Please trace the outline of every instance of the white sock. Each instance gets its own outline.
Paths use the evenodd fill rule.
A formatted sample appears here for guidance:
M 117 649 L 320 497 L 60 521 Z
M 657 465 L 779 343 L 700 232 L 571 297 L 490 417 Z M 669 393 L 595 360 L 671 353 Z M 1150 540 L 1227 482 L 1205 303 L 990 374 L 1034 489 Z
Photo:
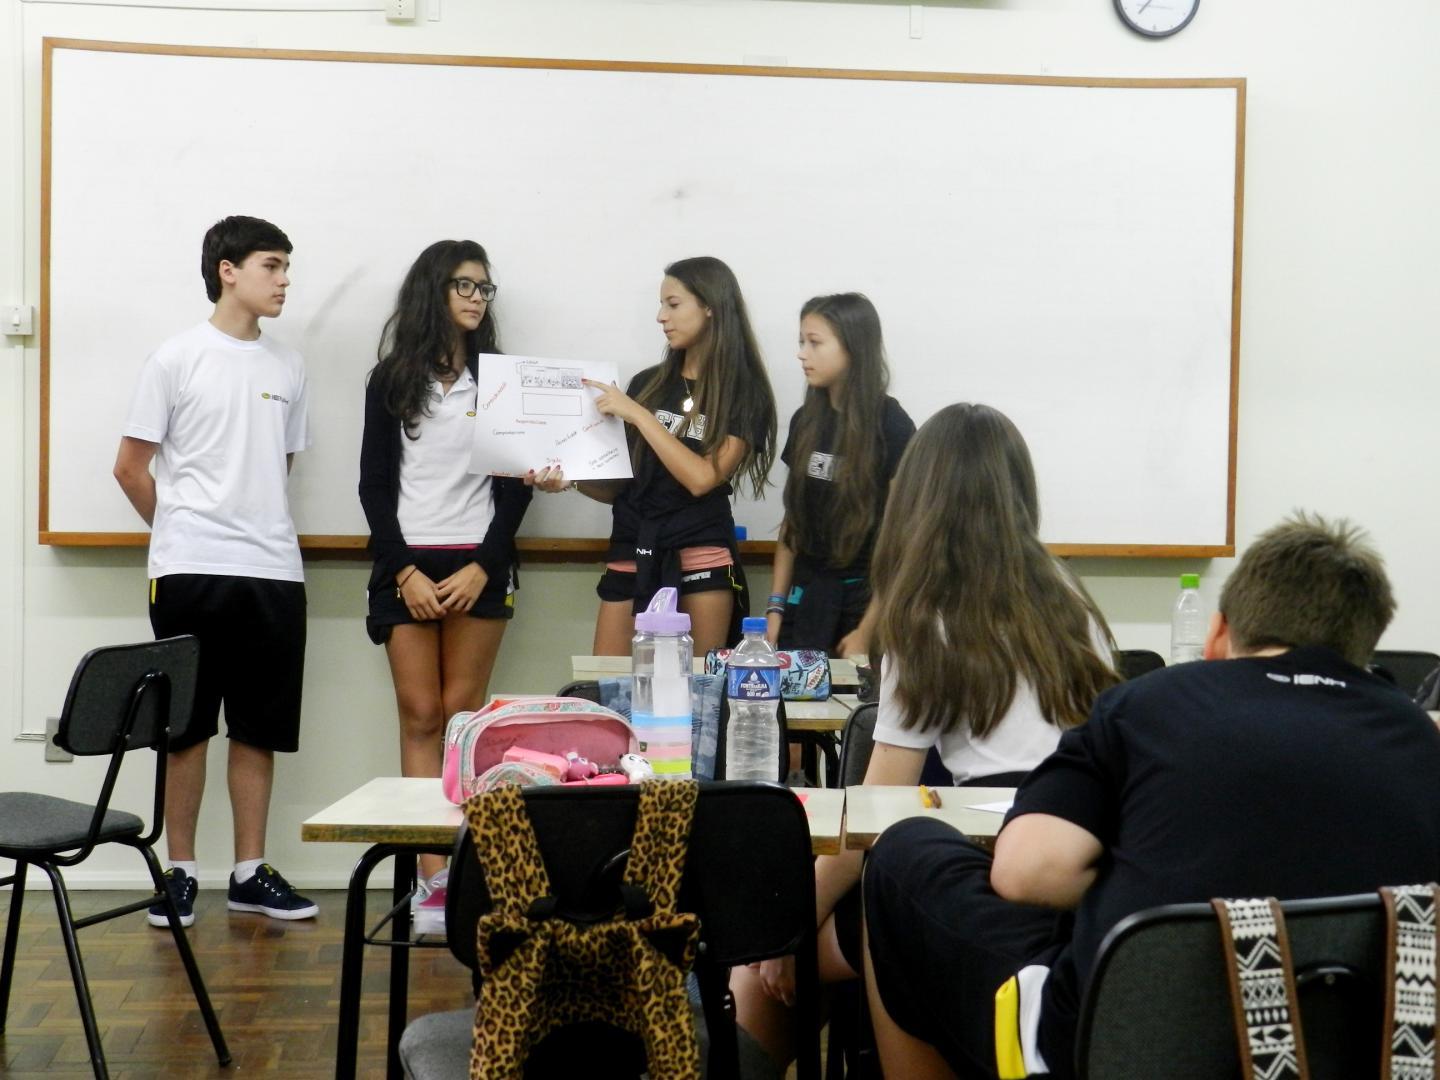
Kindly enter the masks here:
M 236 862 L 234 869 L 234 877 L 237 884 L 242 884 L 251 879 L 260 865 L 264 862 L 264 857 Z
M 171 860 L 171 868 L 177 868 L 183 871 L 188 878 L 197 878 L 197 864 L 195 860 L 187 861 Z

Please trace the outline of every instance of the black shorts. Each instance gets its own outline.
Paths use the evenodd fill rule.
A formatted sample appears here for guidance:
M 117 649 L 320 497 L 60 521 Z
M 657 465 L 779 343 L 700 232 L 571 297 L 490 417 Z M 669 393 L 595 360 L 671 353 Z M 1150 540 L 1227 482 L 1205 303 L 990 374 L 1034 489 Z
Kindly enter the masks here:
M 1013 904 L 997 896 L 989 886 L 991 856 L 950 826 L 932 819 L 913 817 L 888 828 L 868 856 L 863 879 L 865 917 L 877 986 L 887 1011 L 903 1030 L 935 1046 L 960 1076 L 996 1077 L 994 993 L 1008 978 L 1029 963 L 1050 964 L 1069 935 L 1070 916 L 1049 909 Z M 1046 1056 L 1056 1074 L 1069 1074 L 1068 1060 L 1059 1068 Z
M 844 638 L 858 627 L 864 616 L 871 598 L 870 579 L 863 577 L 846 579 L 842 582 L 840 603 L 832 631 L 824 636 L 829 640 L 801 640 L 812 635 L 800 633 L 801 611 L 811 574 L 803 562 L 797 560 L 794 580 L 785 600 L 782 622 L 776 645 L 781 649 L 820 649 L 831 653 Z
M 171 740 L 170 749 L 175 752 L 201 743 L 217 734 L 220 708 L 223 701 L 228 737 L 258 748 L 280 752 L 295 752 L 298 744 L 306 635 L 306 600 L 304 583 L 235 576 L 176 574 L 150 581 L 150 620 L 157 638 L 193 633 L 200 641 L 200 659 L 195 701 L 190 724 L 183 734 Z
M 733 564 L 701 570 L 682 572 L 679 595 L 686 596 L 710 591 L 739 590 L 733 575 Z M 602 602 L 632 602 L 635 598 L 637 574 L 607 568 L 595 589 Z
M 392 576 L 380 581 L 378 570 L 372 573 L 368 593 L 369 610 L 366 621 L 367 633 L 374 644 L 383 644 L 389 640 L 392 627 L 416 622 L 398 591 Z M 514 579 L 513 570 L 503 576 L 489 579 L 469 612 L 470 617 L 493 619 L 511 619 L 514 613 Z M 410 554 L 411 562 L 432 581 L 440 582 L 473 561 L 471 551 L 462 549 L 412 548 Z

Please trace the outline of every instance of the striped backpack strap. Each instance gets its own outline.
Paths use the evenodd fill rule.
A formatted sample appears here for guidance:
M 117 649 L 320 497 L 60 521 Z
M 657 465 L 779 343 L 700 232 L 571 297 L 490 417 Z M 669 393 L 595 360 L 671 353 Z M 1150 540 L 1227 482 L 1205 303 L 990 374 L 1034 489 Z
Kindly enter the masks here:
M 1436 915 L 1438 888 L 1432 884 L 1380 889 L 1387 920 L 1386 998 L 1382 1036 L 1381 1080 L 1436 1080 L 1437 984 Z
M 1225 953 L 1243 1080 L 1308 1080 L 1309 1072 L 1305 1052 L 1291 955 L 1282 912 L 1277 901 L 1268 899 L 1212 900 L 1218 918 Z

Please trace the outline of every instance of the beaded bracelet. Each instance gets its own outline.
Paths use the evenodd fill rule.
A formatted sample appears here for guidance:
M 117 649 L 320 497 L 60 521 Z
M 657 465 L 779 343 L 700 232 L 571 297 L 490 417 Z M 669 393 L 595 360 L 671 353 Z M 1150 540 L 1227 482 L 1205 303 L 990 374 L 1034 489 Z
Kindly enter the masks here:
M 768 598 L 768 603 L 774 605 L 784 605 L 785 601 L 785 596 L 781 594 L 771 594 Z
M 766 607 L 766 615 L 774 614 L 778 614 L 783 616 L 785 609 L 783 606 L 775 605 Z

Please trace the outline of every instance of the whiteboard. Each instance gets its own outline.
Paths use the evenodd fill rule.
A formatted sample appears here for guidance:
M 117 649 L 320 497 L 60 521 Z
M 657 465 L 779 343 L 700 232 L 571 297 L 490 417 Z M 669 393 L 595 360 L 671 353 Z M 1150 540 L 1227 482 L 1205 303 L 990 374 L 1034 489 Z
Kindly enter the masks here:
M 356 494 L 364 378 L 403 273 L 424 246 L 445 236 L 479 239 L 492 256 L 502 348 L 524 355 L 614 361 L 624 377 L 659 361 L 664 343 L 653 320 L 663 265 L 681 257 L 713 253 L 731 264 L 742 284 L 779 404 L 779 439 L 805 390 L 795 353 L 798 308 L 811 295 L 855 289 L 871 296 L 882 315 L 896 396 L 918 424 L 950 401 L 984 401 L 1011 415 L 1029 443 L 1040 480 L 1043 538 L 1071 553 L 1229 554 L 1232 544 L 1244 80 L 1067 80 L 225 50 L 46 40 L 40 540 L 79 544 L 142 542 L 138 520 L 110 475 L 123 418 L 144 357 L 164 339 L 209 315 L 197 259 L 204 230 L 224 214 L 250 213 L 278 223 L 296 244 L 286 312 L 263 328 L 302 350 L 311 380 L 314 448 L 298 456 L 290 484 L 294 519 L 310 547 L 358 546 L 367 532 Z M 610 511 L 579 496 L 536 496 L 522 536 L 603 539 Z M 764 499 L 738 498 L 735 515 L 754 541 L 775 538 L 785 471 L 778 463 Z

